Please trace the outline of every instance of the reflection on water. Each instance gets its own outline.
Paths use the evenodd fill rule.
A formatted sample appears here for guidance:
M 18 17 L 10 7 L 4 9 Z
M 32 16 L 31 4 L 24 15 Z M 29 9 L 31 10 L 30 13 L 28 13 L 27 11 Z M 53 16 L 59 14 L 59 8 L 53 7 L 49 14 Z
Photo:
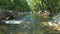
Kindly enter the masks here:
M 3 29 L 2 29 L 3 34 L 45 34 L 46 33 L 46 34 L 49 34 L 50 30 L 47 29 L 49 27 L 46 27 L 46 32 L 45 29 L 44 29 L 45 27 L 42 27 L 43 25 L 41 25 L 42 22 L 40 18 L 35 18 L 32 15 L 28 15 L 20 18 L 22 18 L 14 19 L 14 20 L 9 20 L 6 24 L 9 24 L 9 25 L 3 25 L 3 27 L 2 27 Z M 60 22 L 59 20 L 60 20 L 60 18 L 53 19 L 52 21 L 50 21 L 48 20 L 50 23 L 52 23 L 52 21 L 54 22 L 54 21 L 57 21 Z M 16 22 L 18 22 L 17 24 Z M 14 25 L 14 24 L 16 24 Z M 41 25 L 41 26 L 40 26 Z M 54 33 L 55 33 L 55 32 Z
M 36 19 L 34 18 L 30 15 L 26 16 L 25 16 L 21 18 L 19 18 L 15 20 L 9 20 L 11 21 L 6 24 L 11 24 L 11 25 L 5 25 L 4 28 L 4 32 L 7 34 L 17 34 L 17 33 L 22 34 L 26 34 L 24 33 L 29 34 L 29 33 L 32 34 L 32 32 L 35 28 L 35 25 L 40 23 L 40 19 Z M 13 25 L 15 22 L 13 21 L 17 21 L 16 22 L 22 21 L 21 23 L 14 25 Z M 23 33 L 21 33 L 21 32 L 22 32 Z

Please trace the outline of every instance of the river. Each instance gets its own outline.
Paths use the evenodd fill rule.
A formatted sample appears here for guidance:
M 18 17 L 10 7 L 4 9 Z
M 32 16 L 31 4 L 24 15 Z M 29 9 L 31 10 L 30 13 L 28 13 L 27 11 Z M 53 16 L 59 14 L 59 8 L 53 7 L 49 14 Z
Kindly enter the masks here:
M 34 18 L 33 15 L 26 15 L 26 16 L 12 20 L 8 20 L 10 21 L 6 23 L 7 25 L 0 26 L 1 34 L 41 34 L 45 33 L 44 30 L 44 26 L 43 28 L 41 24 L 42 22 L 40 18 Z M 55 21 L 59 20 L 60 20 L 60 19 L 55 19 L 52 21 L 57 20 Z M 19 23 L 16 23 L 17 22 Z M 42 29 L 43 29 L 43 30 L 42 31 Z M 46 31 L 46 33 L 47 33 L 47 32 Z
M 35 19 L 34 17 L 32 17 L 32 15 L 29 15 L 19 18 L 13 20 L 9 20 L 10 22 L 7 23 L 7 25 L 5 25 L 3 27 L 4 30 L 3 30 L 4 32 L 3 32 L 4 34 L 25 34 L 25 33 L 28 34 L 29 33 L 32 34 L 32 31 L 35 29 L 35 26 L 36 24 L 38 25 L 38 24 L 40 24 L 40 19 Z M 21 23 L 18 24 L 14 24 L 16 22 L 22 21 Z M 16 21 L 14 22 L 14 21 Z M 8 24 L 9 24 L 9 25 Z

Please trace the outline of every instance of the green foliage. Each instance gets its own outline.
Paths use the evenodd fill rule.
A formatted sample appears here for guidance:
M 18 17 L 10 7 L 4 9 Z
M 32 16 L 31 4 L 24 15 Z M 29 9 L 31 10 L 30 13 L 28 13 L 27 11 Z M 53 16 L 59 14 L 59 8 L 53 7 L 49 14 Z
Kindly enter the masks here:
M 51 10 L 54 14 L 58 14 L 56 13 L 60 11 L 58 11 L 60 7 L 59 6 L 58 1 L 60 0 L 45 0 L 44 2 L 47 6 L 48 8 L 46 9 Z M 59 7 L 59 8 L 58 9 L 58 7 Z
M 30 7 L 28 5 L 26 0 L 12 0 L 14 1 L 8 0 L 1 0 L 0 2 L 0 6 L 4 6 L 2 8 L 8 9 L 11 10 L 20 11 L 24 11 L 22 12 L 26 11 L 30 11 Z
M 44 10 L 45 9 L 46 9 L 51 11 L 55 14 L 59 12 L 60 8 L 60 0 L 43 0 L 43 7 L 42 4 L 42 0 L 26 0 L 28 1 L 24 0 L 12 0 L 14 1 L 8 0 L 0 0 L 0 6 L 3 6 L 3 8 L 11 10 L 21 11 L 25 12 L 23 11 L 30 11 L 30 8 L 32 10 L 36 9 L 34 10 L 42 10 L 42 6 Z
M 42 8 L 48 10 L 50 10 L 54 15 L 58 13 L 60 10 L 60 0 L 42 0 L 44 1 L 40 0 L 33 0 L 31 1 L 30 2 L 30 7 L 33 11 L 34 9 L 37 10 L 42 10 Z M 43 2 L 43 6 L 42 4 Z
M 0 0 L 0 6 L 2 6 L 2 8 L 4 8 L 4 9 L 13 10 L 13 11 L 27 12 L 27 11 L 30 12 L 30 10 L 34 10 L 34 11 L 38 12 L 39 10 L 42 10 L 42 7 L 43 9 L 50 10 L 55 16 L 57 13 L 60 12 L 60 0 L 43 0 L 43 1 L 42 0 L 32 0 L 31 2 L 30 0 L 13 0 L 12 2 L 11 0 Z M 53 30 L 50 29 L 51 29 L 40 24 L 36 24 L 34 25 L 35 29 L 33 30 L 33 34 L 36 34 L 37 31 L 37 34 L 38 34 L 38 32 L 42 34 L 45 34 L 45 33 L 47 34 L 48 33 L 49 34 L 49 32 L 53 32 Z M 37 15 L 37 14 L 34 14 L 34 16 L 33 17 L 40 19 L 40 16 Z M 41 18 L 41 21 L 46 21 L 50 19 L 44 19 L 44 18 L 43 19 Z M 43 3 L 42 2 L 43 2 Z M 19 15 L 20 15 L 20 14 Z M 40 15 L 40 14 L 39 14 Z M 39 17 L 39 18 L 38 17 Z
M 30 6 L 32 10 L 37 9 L 39 10 L 41 7 L 41 0 L 32 0 Z

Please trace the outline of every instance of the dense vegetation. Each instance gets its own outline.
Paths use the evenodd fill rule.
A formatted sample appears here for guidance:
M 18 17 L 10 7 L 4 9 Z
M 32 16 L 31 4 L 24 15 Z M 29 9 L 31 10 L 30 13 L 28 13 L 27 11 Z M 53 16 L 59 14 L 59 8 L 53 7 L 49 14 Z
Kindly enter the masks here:
M 34 11 L 39 10 L 37 11 L 41 10 L 45 10 L 43 9 L 49 10 L 49 11 L 54 13 L 55 14 L 59 12 L 60 6 L 60 0 L 48 0 L 50 1 L 46 0 L 1 0 L 0 3 L 0 7 L 6 9 L 16 11 L 22 11 L 22 12 L 26 11 L 30 12 L 30 10 L 36 10 Z
M 41 22 L 43 23 L 43 22 L 46 22 L 48 21 L 51 20 L 52 17 L 55 17 L 60 12 L 60 0 L 0 0 L 0 20 L 11 20 L 20 17 L 23 15 L 19 14 L 19 12 L 23 12 L 24 13 L 24 12 L 32 12 L 32 14 L 34 18 L 41 19 Z M 29 34 L 57 34 L 57 33 L 56 33 L 57 31 L 53 30 L 47 26 L 44 26 L 43 24 L 35 24 L 34 28 L 35 27 L 35 29 L 34 30 L 32 30 L 32 32 L 29 33 Z M 47 14 L 44 13 L 45 10 L 48 11 L 46 12 Z M 28 15 L 29 13 L 28 14 L 23 14 L 24 17 L 25 15 Z M 34 12 L 39 14 L 34 14 Z M 58 30 L 58 34 L 60 34 Z M 3 26 L 0 26 L 0 27 L 3 27 Z M 21 34 L 24 34 L 24 33 L 21 33 Z M 11 13 L 10 11 L 12 11 Z M 39 11 L 40 13 L 38 13 Z M 3 30 L 3 28 L 1 30 Z M 49 13 L 51 13 L 49 14 Z M 48 14 L 48 15 L 47 15 Z M 47 17 L 47 18 L 46 17 Z M 51 17 L 51 18 L 50 17 Z M 4 25 L 5 26 L 5 25 Z M 26 34 L 27 34 L 27 33 Z

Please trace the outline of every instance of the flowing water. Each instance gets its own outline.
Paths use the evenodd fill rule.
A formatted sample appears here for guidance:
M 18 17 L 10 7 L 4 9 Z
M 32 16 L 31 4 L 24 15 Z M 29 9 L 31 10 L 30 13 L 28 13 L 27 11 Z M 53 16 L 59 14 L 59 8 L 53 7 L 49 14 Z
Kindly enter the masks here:
M 42 22 L 40 18 L 35 18 L 32 15 L 28 15 L 23 17 L 25 17 L 17 18 L 18 19 L 10 20 L 10 22 L 7 25 L 3 25 L 2 28 L 0 32 L 3 32 L 1 34 L 42 34 L 47 32 L 44 32 L 43 30 L 45 29 L 43 29 L 44 27 L 42 27 L 42 24 L 40 28 L 40 25 Z M 14 24 L 15 22 L 14 21 L 16 21 L 16 22 L 21 22 L 22 23 Z M 60 19 L 54 19 L 54 20 L 60 20 Z M 42 31 L 40 30 L 43 29 Z M 10 23 L 11 22 L 11 23 Z M 1 26 L 0 26 L 1 27 Z M 37 27 L 37 28 L 36 28 Z M 41 27 L 42 27 L 42 28 Z M 43 32 L 42 31 L 43 31 Z
M 33 15 L 28 15 L 21 18 L 15 19 L 14 20 L 14 21 L 12 20 L 11 19 L 12 23 L 15 21 L 19 22 L 17 21 L 23 21 L 19 24 L 11 24 L 10 23 L 9 21 L 9 25 L 5 25 L 3 26 L 4 32 L 4 34 L 30 34 L 28 33 L 32 34 L 32 32 L 35 28 L 36 23 L 37 24 L 40 24 L 40 19 L 36 19 L 31 16 Z

